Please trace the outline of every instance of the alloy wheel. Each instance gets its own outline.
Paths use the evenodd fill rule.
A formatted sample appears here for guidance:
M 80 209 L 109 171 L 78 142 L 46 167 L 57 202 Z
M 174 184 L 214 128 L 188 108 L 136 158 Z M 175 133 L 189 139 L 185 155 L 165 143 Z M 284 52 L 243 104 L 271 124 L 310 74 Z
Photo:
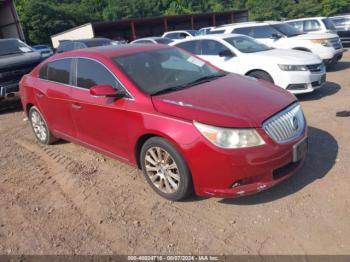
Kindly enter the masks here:
M 145 157 L 145 166 L 146 172 L 150 180 L 154 186 L 158 188 L 162 192 L 168 194 L 172 194 L 177 192 L 181 181 L 180 180 L 179 168 L 171 155 L 164 149 L 160 147 L 152 147 L 147 150 Z
M 36 111 L 33 111 L 31 115 L 31 121 L 33 128 L 35 134 L 40 141 L 44 141 L 46 140 L 48 135 L 47 132 L 46 125 L 43 119 L 40 114 Z

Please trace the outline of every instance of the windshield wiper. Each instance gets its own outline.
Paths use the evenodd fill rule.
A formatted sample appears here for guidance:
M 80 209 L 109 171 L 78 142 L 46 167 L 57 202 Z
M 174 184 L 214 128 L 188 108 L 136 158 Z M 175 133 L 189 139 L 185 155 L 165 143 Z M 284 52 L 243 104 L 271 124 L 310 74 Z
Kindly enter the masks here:
M 221 74 L 217 75 L 211 75 L 202 77 L 195 80 L 185 85 L 185 87 L 190 87 L 196 85 L 203 84 L 201 83 L 209 82 L 218 78 L 225 76 L 227 74 Z
M 187 88 L 197 85 L 207 82 L 211 81 L 220 77 L 222 77 L 226 75 L 225 73 L 218 75 L 212 75 L 201 77 L 195 80 L 184 85 L 180 85 L 163 89 L 163 90 L 158 91 L 151 94 L 152 96 L 159 95 L 166 93 L 177 91 Z

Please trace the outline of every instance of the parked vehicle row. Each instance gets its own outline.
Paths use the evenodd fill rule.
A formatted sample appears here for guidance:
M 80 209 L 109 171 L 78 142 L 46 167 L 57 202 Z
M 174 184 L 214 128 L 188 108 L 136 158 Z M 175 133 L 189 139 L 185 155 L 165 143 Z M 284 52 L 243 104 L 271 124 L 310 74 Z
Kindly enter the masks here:
M 38 141 L 49 145 L 60 138 L 77 143 L 107 155 L 127 162 L 141 168 L 147 181 L 156 193 L 170 200 L 182 200 L 194 191 L 197 195 L 212 197 L 237 197 L 266 190 L 293 175 L 303 164 L 307 150 L 307 126 L 302 109 L 294 95 L 266 81 L 259 81 L 222 71 L 181 49 L 163 45 L 138 44 L 113 46 L 79 50 L 58 54 L 47 59 L 21 80 L 20 89 L 22 103 Z
M 248 36 L 233 34 L 224 34 L 220 35 L 210 35 L 191 38 L 175 43 L 174 45 L 198 56 L 225 71 L 253 77 L 271 82 L 295 94 L 307 93 L 319 88 L 325 83 L 326 77 L 325 67 L 319 57 L 312 54 L 296 50 L 275 49 L 263 44 Z
M 318 56 L 323 60 L 325 64 L 331 66 L 337 63 L 342 57 L 344 51 L 338 35 L 326 33 L 310 34 L 305 34 L 288 24 L 280 22 L 249 22 L 247 23 L 243 23 L 228 25 L 211 30 L 210 34 L 216 34 L 221 33 L 228 34 L 233 33 L 246 35 L 250 36 L 271 47 L 282 49 L 291 49 L 311 52 Z

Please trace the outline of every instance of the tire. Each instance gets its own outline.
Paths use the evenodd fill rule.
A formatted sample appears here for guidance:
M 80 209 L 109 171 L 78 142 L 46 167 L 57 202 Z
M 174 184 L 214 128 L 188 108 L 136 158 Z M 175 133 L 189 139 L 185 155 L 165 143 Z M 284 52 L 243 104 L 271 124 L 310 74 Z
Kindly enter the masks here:
M 164 198 L 173 201 L 179 201 L 184 199 L 193 193 L 193 187 L 192 178 L 186 162 L 173 144 L 163 138 L 157 137 L 152 137 L 144 143 L 141 150 L 140 157 L 140 161 L 145 178 L 154 191 Z
M 29 120 L 33 131 L 35 136 L 40 143 L 48 145 L 55 143 L 58 139 L 53 135 L 49 129 L 47 124 L 42 114 L 37 107 L 34 106 L 30 108 L 29 113 Z
M 257 71 L 254 71 L 248 74 L 248 76 L 268 81 L 272 83 L 274 83 L 274 81 L 271 76 L 267 73 L 263 71 L 255 70 Z

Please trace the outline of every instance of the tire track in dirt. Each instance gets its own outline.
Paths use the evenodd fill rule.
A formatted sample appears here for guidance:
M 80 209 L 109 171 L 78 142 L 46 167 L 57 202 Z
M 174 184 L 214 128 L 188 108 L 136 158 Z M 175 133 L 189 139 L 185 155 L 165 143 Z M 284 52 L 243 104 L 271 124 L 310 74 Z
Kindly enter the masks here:
M 30 151 L 33 159 L 43 159 L 49 168 L 49 172 L 53 180 L 57 182 L 67 199 L 70 199 L 79 210 L 79 211 L 94 227 L 98 231 L 98 235 L 103 239 L 107 239 L 111 244 L 111 248 L 116 251 L 133 252 L 125 242 L 123 238 L 115 234 L 115 228 L 101 224 L 102 217 L 99 211 L 100 204 L 97 198 L 92 196 L 93 194 L 98 195 L 98 192 L 88 192 L 80 186 L 78 180 L 74 175 L 78 168 L 80 173 L 91 174 L 92 171 L 84 165 L 81 165 L 79 162 L 72 159 L 57 152 L 52 147 L 35 144 L 31 144 L 23 140 L 16 139 L 15 142 Z M 89 196 L 89 201 L 86 200 Z

